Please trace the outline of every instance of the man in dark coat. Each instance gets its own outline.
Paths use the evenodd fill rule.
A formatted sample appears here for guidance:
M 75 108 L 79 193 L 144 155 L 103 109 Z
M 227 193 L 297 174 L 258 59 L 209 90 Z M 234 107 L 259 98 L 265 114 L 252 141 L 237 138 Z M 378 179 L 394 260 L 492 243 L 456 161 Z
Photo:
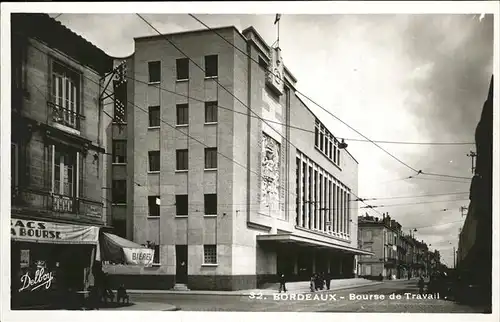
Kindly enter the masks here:
M 279 288 L 279 292 L 280 294 L 282 290 L 285 292 L 287 292 L 285 283 L 286 283 L 285 275 L 282 272 L 279 277 L 279 281 L 280 285 Z
M 329 272 L 326 272 L 324 276 L 327 290 L 330 290 L 331 277 Z

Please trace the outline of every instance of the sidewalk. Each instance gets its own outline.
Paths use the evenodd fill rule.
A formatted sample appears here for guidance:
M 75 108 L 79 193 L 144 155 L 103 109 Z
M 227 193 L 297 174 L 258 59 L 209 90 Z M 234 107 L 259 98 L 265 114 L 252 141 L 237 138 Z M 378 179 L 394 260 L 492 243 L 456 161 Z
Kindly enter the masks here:
M 180 309 L 175 306 L 170 304 L 163 303 L 145 302 L 137 302 L 131 303 L 127 306 L 115 307 L 104 308 L 100 308 L 99 311 L 177 311 Z
M 183 291 L 161 290 L 127 290 L 128 293 L 133 294 L 175 294 L 198 295 L 213 295 L 236 296 L 267 295 L 271 295 L 279 291 L 279 283 L 274 283 L 265 285 L 260 289 L 254 289 L 234 291 L 205 291 L 201 290 Z M 346 279 L 332 280 L 330 286 L 330 290 L 316 291 L 319 292 L 323 292 L 336 291 L 346 289 L 377 285 L 383 283 L 379 281 L 374 281 L 358 278 L 354 278 L 352 279 Z M 286 284 L 288 294 L 298 294 L 311 293 L 310 288 L 310 284 L 307 280 L 303 282 L 291 282 Z

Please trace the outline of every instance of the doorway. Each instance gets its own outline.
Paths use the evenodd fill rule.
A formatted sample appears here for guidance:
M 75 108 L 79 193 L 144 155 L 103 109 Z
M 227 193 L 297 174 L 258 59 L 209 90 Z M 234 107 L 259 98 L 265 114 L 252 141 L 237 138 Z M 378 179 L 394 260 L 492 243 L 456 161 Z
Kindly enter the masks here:
M 188 280 L 188 250 L 187 245 L 176 245 L 176 283 L 185 284 L 187 284 Z

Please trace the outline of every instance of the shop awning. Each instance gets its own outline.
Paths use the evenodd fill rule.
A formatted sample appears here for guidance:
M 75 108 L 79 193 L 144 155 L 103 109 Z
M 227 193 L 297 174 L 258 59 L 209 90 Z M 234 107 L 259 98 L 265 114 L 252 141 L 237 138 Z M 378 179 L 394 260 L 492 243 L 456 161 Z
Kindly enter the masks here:
M 275 234 L 257 235 L 257 241 L 266 242 L 291 243 L 299 245 L 315 247 L 320 248 L 325 248 L 334 250 L 338 250 L 356 255 L 374 255 L 374 253 L 356 248 L 340 245 L 333 242 L 316 239 L 298 235 L 291 233 L 283 233 L 279 234 Z
M 11 240 L 26 242 L 58 244 L 86 244 L 95 245 L 98 243 L 99 227 L 60 223 L 35 220 L 30 220 L 11 218 Z
M 104 262 L 108 261 L 115 264 L 150 266 L 153 262 L 154 258 L 154 250 L 128 240 L 110 233 L 102 233 L 99 243 L 99 250 L 97 258 Z

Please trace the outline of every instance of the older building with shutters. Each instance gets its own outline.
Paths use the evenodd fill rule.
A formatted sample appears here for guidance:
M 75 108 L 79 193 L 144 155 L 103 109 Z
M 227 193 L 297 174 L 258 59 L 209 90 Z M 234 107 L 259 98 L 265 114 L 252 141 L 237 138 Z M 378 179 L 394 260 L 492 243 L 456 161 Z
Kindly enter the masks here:
M 269 46 L 252 26 L 241 32 L 232 27 L 135 38 L 135 51 L 128 57 L 116 61 L 115 65 L 125 62 L 127 72 L 126 85 L 117 84 L 122 94 L 115 99 L 114 124 L 109 130 L 114 153 L 108 160 L 112 205 L 111 222 L 117 234 L 155 249 L 154 267 L 138 268 L 111 265 L 106 268 L 116 281 L 124 281 L 131 288 L 177 288 L 227 290 L 252 289 L 263 283 L 275 281 L 278 273 L 284 273 L 289 281 L 308 280 L 314 272 L 328 272 L 335 278 L 349 278 L 356 275 L 355 254 L 370 254 L 358 249 L 355 217 L 358 186 L 358 163 L 334 136 L 335 129 L 328 128 L 327 121 L 319 119 L 296 94 L 296 79 L 282 61 L 280 49 Z M 177 50 L 166 38 L 176 44 Z
M 104 206 L 102 187 L 106 186 L 103 155 L 105 144 L 102 107 L 99 99 L 101 80 L 106 72 L 112 69 L 112 59 L 101 50 L 45 14 L 12 14 L 11 25 L 12 98 L 11 111 L 12 118 L 11 153 L 11 242 L 12 306 L 54 305 L 52 291 L 56 289 L 71 288 L 75 290 L 84 289 L 89 280 L 91 263 L 95 254 L 99 228 L 105 226 L 107 210 Z M 25 275 L 32 278 L 42 271 L 56 275 L 54 283 L 48 288 L 27 284 Z

